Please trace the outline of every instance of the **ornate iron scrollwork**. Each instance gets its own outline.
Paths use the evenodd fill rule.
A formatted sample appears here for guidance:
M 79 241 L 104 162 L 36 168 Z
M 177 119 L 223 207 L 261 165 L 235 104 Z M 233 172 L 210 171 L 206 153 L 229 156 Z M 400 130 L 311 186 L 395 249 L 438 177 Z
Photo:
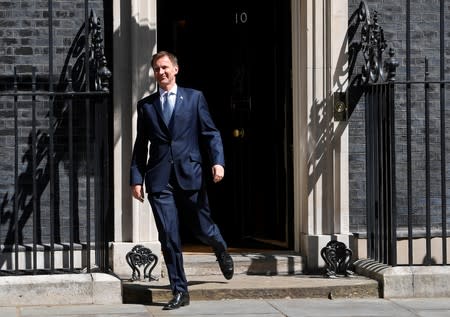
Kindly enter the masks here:
M 390 48 L 389 52 L 390 58 L 383 62 L 383 53 L 387 47 L 386 41 L 384 37 L 384 31 L 378 22 L 378 12 L 374 11 L 373 16 L 370 15 L 369 8 L 365 1 L 361 1 L 358 12 L 358 21 L 364 23 L 361 29 L 361 39 L 360 48 L 364 58 L 364 64 L 361 71 L 362 80 L 364 84 L 370 83 L 375 83 L 379 81 L 395 81 L 396 68 L 398 64 L 394 57 L 395 53 L 394 49 Z
M 145 247 L 141 245 L 137 245 L 132 248 L 132 250 L 126 254 L 126 260 L 129 265 L 132 269 L 132 274 L 131 281 L 141 280 L 141 273 L 138 267 L 144 267 L 143 274 L 144 279 L 148 278 L 151 282 L 159 279 L 151 274 L 153 270 L 158 262 L 158 258 L 150 249 Z
M 100 18 L 96 16 L 94 10 L 91 10 L 87 28 L 88 37 L 86 40 L 86 22 L 81 26 L 74 39 L 66 57 L 60 79 L 59 90 L 63 90 L 70 80 L 71 86 L 66 87 L 68 92 L 75 91 L 87 91 L 87 73 L 89 73 L 89 91 L 98 91 L 109 92 L 109 79 L 112 75 L 110 70 L 107 67 L 107 61 L 104 52 L 104 48 L 101 23 Z M 86 58 L 88 58 L 89 72 L 86 69 Z M 84 50 L 88 50 L 87 54 Z
M 101 25 L 100 18 L 96 17 L 94 11 L 91 11 L 89 22 L 89 29 L 92 35 L 90 52 L 91 56 L 90 60 L 92 72 L 94 75 L 94 87 L 95 91 L 102 91 L 109 92 L 109 79 L 111 76 L 111 71 L 106 67 L 107 63 L 106 58 L 104 54 L 103 39 L 101 29 Z
M 352 255 L 352 251 L 345 245 L 345 243 L 334 240 L 331 240 L 321 251 L 321 255 L 323 259 L 327 265 L 327 271 L 326 275 L 331 278 L 335 278 L 339 275 L 351 276 L 353 273 L 349 268 Z

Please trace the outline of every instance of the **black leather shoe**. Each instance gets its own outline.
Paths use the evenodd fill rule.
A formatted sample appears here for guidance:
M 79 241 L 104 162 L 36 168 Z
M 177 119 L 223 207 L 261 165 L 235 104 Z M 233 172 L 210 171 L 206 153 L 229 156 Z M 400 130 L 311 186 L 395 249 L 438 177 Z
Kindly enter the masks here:
M 190 304 L 190 300 L 189 293 L 185 292 L 176 292 L 173 297 L 163 308 L 163 310 L 172 310 L 177 309 L 182 306 L 186 306 Z
M 231 256 L 225 251 L 217 255 L 217 260 L 219 263 L 220 268 L 225 279 L 229 280 L 233 277 L 234 271 L 234 264 Z

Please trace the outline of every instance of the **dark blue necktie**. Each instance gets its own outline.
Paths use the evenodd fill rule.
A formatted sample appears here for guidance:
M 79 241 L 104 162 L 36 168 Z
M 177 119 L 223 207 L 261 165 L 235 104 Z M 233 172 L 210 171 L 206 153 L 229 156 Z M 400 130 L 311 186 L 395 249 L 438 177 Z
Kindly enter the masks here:
M 172 113 L 172 108 L 170 104 L 169 97 L 169 92 L 166 92 L 163 97 L 163 114 L 164 120 L 167 125 L 169 124 Z

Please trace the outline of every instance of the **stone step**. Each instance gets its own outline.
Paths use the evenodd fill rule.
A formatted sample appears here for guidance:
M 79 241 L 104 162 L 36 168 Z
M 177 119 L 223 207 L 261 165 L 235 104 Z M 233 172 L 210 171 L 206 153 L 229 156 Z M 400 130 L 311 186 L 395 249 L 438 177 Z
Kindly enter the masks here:
M 226 280 L 222 275 L 214 255 L 209 253 L 184 253 L 185 270 L 189 284 L 189 291 L 192 300 L 246 299 L 263 298 L 352 298 L 379 297 L 378 281 L 361 276 L 330 278 L 323 275 L 308 275 L 303 272 L 304 268 L 302 256 L 288 251 L 274 251 L 267 252 L 231 253 L 235 266 L 235 274 L 232 280 Z M 124 303 L 140 303 L 148 304 L 168 301 L 171 297 L 169 282 L 166 276 L 164 263 L 161 275 L 157 281 L 130 281 L 129 278 L 122 281 Z
M 340 278 L 331 278 L 315 275 L 264 276 L 239 274 L 227 281 L 223 277 L 216 275 L 188 276 L 190 296 L 192 300 L 250 299 L 291 298 L 379 298 L 378 282 L 365 277 L 359 276 Z M 135 303 L 145 304 L 164 303 L 172 297 L 167 278 L 161 278 L 160 280 L 151 282 L 145 281 L 123 281 L 122 288 L 123 301 L 130 304 Z
M 262 275 L 286 275 L 303 273 L 304 268 L 303 259 L 299 254 L 289 251 L 274 251 L 270 252 L 236 253 L 231 253 L 234 263 L 235 274 Z M 184 253 L 184 261 L 185 271 L 187 275 L 199 276 L 208 275 L 222 275 L 218 263 L 214 254 L 210 253 Z M 165 269 L 165 265 L 161 266 Z

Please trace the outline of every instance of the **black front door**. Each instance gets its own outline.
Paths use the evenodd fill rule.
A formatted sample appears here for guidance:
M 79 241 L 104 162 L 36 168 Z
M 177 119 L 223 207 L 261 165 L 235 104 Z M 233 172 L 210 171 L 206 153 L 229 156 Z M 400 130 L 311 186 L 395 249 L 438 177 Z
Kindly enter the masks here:
M 222 183 L 209 187 L 210 201 L 214 217 L 227 241 L 233 246 L 281 247 L 288 248 L 292 239 L 292 132 L 290 16 L 290 0 L 272 0 L 261 3 L 250 1 L 229 1 L 219 4 L 211 1 L 159 0 L 158 5 L 158 48 L 174 52 L 179 58 L 180 70 L 178 77 L 178 85 L 200 89 L 204 92 L 214 119 L 223 137 L 226 160 L 225 177 Z

